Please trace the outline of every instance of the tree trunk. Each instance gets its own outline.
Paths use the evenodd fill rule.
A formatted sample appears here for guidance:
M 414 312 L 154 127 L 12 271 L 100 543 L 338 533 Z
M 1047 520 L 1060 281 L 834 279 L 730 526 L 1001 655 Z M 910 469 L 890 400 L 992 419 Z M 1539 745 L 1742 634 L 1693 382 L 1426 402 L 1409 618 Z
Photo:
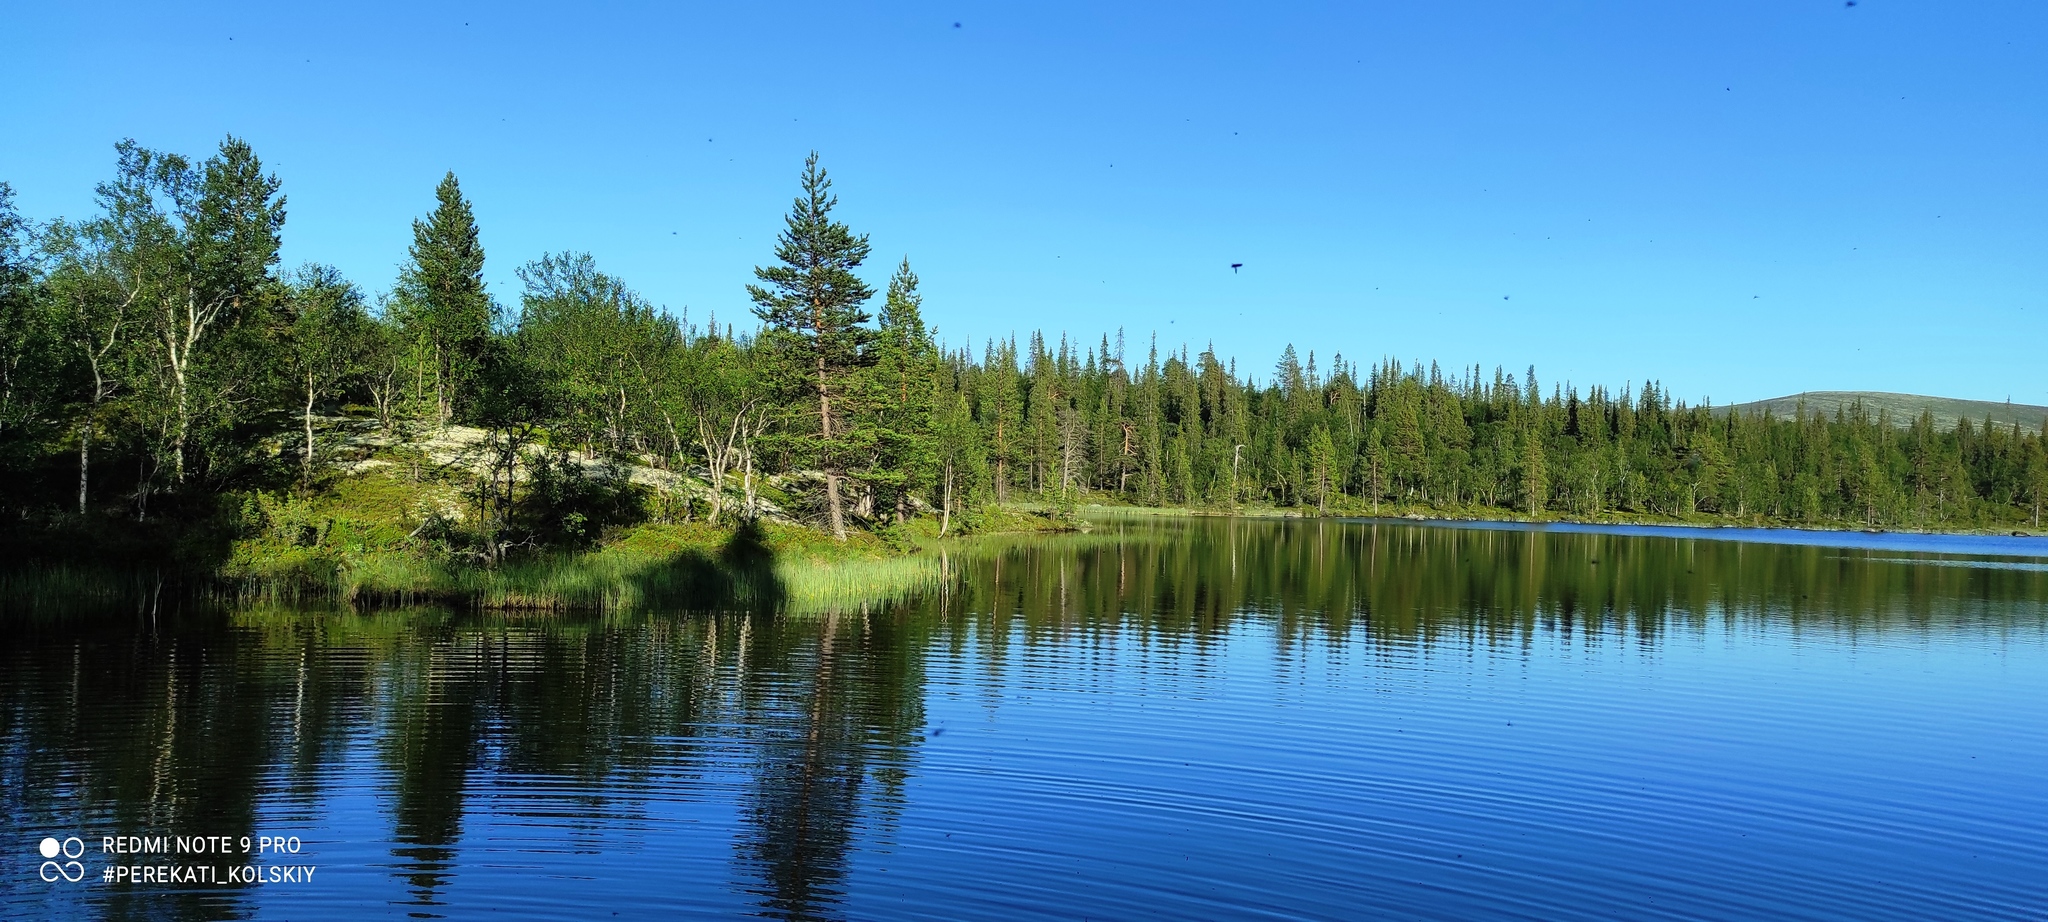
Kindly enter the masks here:
M 185 456 L 190 427 L 189 372 L 198 344 L 211 326 L 226 310 L 239 307 L 239 299 L 209 302 L 202 306 L 198 299 L 198 293 L 187 285 L 182 294 L 182 323 L 177 315 L 180 309 L 176 304 L 166 304 L 167 313 L 172 322 L 164 332 L 166 351 L 165 358 L 172 380 L 175 425 L 172 439 L 174 483 L 182 486 L 185 481 Z
M 380 365 L 378 371 L 369 377 L 368 386 L 378 420 L 380 433 L 389 437 L 393 429 L 393 405 L 395 401 L 396 373 L 393 369 L 387 375 L 387 369 Z
M 174 363 L 173 368 L 175 400 L 175 430 L 173 438 L 173 468 L 174 482 L 183 485 L 185 471 L 184 458 L 187 435 L 189 430 L 189 418 L 187 392 L 185 382 L 185 367 L 183 363 Z
M 434 345 L 434 417 L 444 429 L 449 425 L 449 357 L 436 341 Z
M 78 512 L 82 517 L 87 511 L 89 472 L 89 452 L 93 434 L 93 418 L 89 415 L 82 426 L 79 457 L 79 475 L 77 499 Z
M 834 459 L 832 455 L 832 435 L 830 401 L 825 358 L 821 348 L 817 358 L 817 370 L 820 406 L 822 466 L 826 482 L 827 503 L 833 533 L 836 540 L 843 542 L 847 539 L 842 502 Z
M 315 438 L 313 423 L 313 412 L 316 394 L 313 377 L 309 372 L 307 376 L 303 421 L 305 443 L 302 464 L 302 483 L 305 488 L 310 489 L 314 466 Z
M 731 445 L 729 441 L 721 446 L 709 427 L 709 423 L 700 417 L 699 423 L 700 443 L 704 450 L 710 475 L 710 507 L 707 524 L 716 524 L 723 508 L 722 488 L 724 476 L 730 460 Z
M 749 522 L 757 517 L 756 501 L 753 477 L 753 469 L 754 463 L 752 453 L 750 449 L 744 453 L 743 486 L 744 513 Z
M 953 468 L 950 462 L 946 465 L 944 479 L 944 492 L 942 506 L 942 519 L 939 537 L 944 537 L 949 526 L 952 501 Z M 2038 503 L 2037 505 L 2037 521 L 2038 519 Z
M 153 485 L 152 482 L 155 470 L 146 470 L 148 462 L 145 456 L 138 455 L 138 463 L 137 490 L 135 496 L 137 514 L 135 519 L 139 522 L 146 520 L 148 499 Z

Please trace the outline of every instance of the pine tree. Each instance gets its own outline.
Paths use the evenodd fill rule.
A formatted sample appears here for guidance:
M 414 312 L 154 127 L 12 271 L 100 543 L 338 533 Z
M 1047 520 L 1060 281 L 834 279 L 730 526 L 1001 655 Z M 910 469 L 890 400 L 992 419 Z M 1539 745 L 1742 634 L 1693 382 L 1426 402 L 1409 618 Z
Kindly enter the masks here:
M 1532 516 L 1542 513 L 1548 482 L 1543 441 L 1540 425 L 1535 420 L 1529 420 L 1523 430 L 1521 462 L 1523 477 L 1523 490 L 1527 511 Z
M 1012 466 L 1017 459 L 1017 446 L 1022 440 L 1022 377 L 1017 366 L 1015 341 L 991 341 L 986 347 L 976 395 L 976 414 L 982 425 L 991 465 L 995 499 L 999 503 L 1008 502 L 1008 491 L 1016 476 Z
M 953 510 L 961 503 L 962 496 L 985 479 L 988 454 L 980 438 L 980 430 L 975 424 L 965 394 L 953 389 L 939 393 L 934 412 L 934 453 L 938 467 L 938 499 L 941 512 L 941 537 L 950 528 Z
M 855 235 L 848 226 L 829 217 L 838 200 L 830 192 L 830 182 L 814 150 L 807 159 L 801 181 L 802 189 L 785 221 L 775 254 L 781 265 L 755 268 L 756 277 L 767 286 L 748 285 L 756 314 L 780 348 L 786 349 L 806 375 L 806 384 L 818 405 L 818 436 L 804 447 L 824 473 L 828 513 L 835 538 L 846 539 L 845 513 L 840 487 L 845 465 L 840 448 L 841 434 L 833 402 L 849 372 L 869 362 L 867 350 L 875 331 L 862 325 L 871 318 L 863 306 L 874 291 L 854 274 L 871 250 L 866 235 Z
M 849 441 L 868 443 L 867 462 L 860 477 L 870 490 L 887 493 L 898 523 L 909 517 L 911 496 L 930 490 L 937 475 L 938 460 L 934 434 L 939 353 L 922 318 L 922 297 L 918 290 L 919 281 L 905 257 L 891 278 L 885 296 L 878 334 L 873 345 L 875 363 L 864 376 L 861 403 Z
M 1380 499 L 1383 495 L 1383 474 L 1385 466 L 1382 430 L 1376 423 L 1368 429 L 1364 438 L 1360 461 L 1363 466 L 1362 481 L 1371 498 L 1373 514 L 1378 515 Z
M 414 220 L 409 264 L 402 269 L 397 289 L 402 324 L 422 353 L 419 357 L 432 377 L 436 423 L 444 425 L 466 409 L 491 335 L 495 309 L 483 282 L 484 253 L 470 204 L 463 197 L 456 176 L 449 171 L 436 188 L 437 206 L 426 221 Z
M 2048 498 L 2048 449 L 2048 423 L 2044 423 L 2041 435 L 2029 441 L 2025 453 L 2024 474 L 2028 497 L 2031 502 L 2032 524 L 2035 529 L 2041 528 L 2041 517 L 2044 498 Z
M 1328 429 L 1318 424 L 1309 438 L 1307 448 L 1308 486 L 1315 494 L 1319 513 L 1327 511 L 1329 495 L 1334 485 L 1336 466 L 1335 448 Z

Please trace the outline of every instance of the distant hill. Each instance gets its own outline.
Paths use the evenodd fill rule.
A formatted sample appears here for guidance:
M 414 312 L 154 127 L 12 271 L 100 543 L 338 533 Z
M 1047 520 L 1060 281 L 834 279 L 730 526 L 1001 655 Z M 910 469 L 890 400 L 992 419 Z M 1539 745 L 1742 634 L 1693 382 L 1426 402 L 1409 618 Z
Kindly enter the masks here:
M 2031 405 L 1880 392 L 1819 391 L 1773 398 L 1735 405 L 1731 408 L 1748 414 L 1765 413 L 1781 418 L 1791 418 L 1798 404 L 1804 400 L 1808 414 L 1819 412 L 1832 417 L 1838 408 L 1845 408 L 1859 400 L 1873 416 L 1881 410 L 1889 411 L 1892 421 L 1900 427 L 1908 426 L 1925 411 L 1931 411 L 1938 428 L 1951 429 L 1959 419 L 1966 417 L 1980 425 L 1987 416 L 1997 425 L 2009 426 L 2016 422 L 2025 430 L 2038 431 L 2048 417 L 2048 407 Z

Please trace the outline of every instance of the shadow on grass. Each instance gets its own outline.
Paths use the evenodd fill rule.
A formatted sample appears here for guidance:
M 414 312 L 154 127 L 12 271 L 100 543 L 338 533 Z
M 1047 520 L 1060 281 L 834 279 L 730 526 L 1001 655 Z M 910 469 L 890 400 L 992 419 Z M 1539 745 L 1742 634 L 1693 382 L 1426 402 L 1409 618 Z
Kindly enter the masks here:
M 771 611 L 803 614 L 852 610 L 902 602 L 939 590 L 958 573 L 943 551 L 876 556 L 825 549 L 809 553 L 758 523 L 742 523 L 726 534 L 701 530 L 656 542 L 627 541 L 593 551 L 542 554 L 488 568 L 467 561 L 411 552 L 307 554 L 257 571 L 185 570 L 185 579 L 159 579 L 157 570 L 102 561 L 60 561 L 0 567 L 0 620 L 23 622 L 57 620 L 112 620 L 199 603 L 214 611 L 253 605 L 305 606 L 338 605 L 354 609 L 385 609 L 424 605 L 470 610 L 541 613 L 598 612 Z
M 18 622 L 127 618 L 178 608 L 195 601 L 218 604 L 339 602 L 357 608 L 402 607 L 423 604 L 506 611 L 775 610 L 786 604 L 790 595 L 765 532 L 757 523 L 745 523 L 717 546 L 681 548 L 661 555 L 552 554 L 488 568 L 414 554 L 387 554 L 352 560 L 310 559 L 270 573 L 228 579 L 196 567 L 189 560 L 176 570 L 146 559 L 125 567 L 95 555 L 77 560 L 30 559 L 0 568 L 0 619 Z
M 740 525 L 714 555 L 697 549 L 683 550 L 625 576 L 622 595 L 630 595 L 629 604 L 598 606 L 676 609 L 742 609 L 772 612 L 787 602 L 788 591 L 777 571 L 777 558 L 760 523 L 749 520 Z
M 120 616 L 151 618 L 180 609 L 186 601 L 199 597 L 228 556 L 233 534 L 219 515 L 183 508 L 166 499 L 164 514 L 147 522 L 112 521 L 102 518 L 60 516 L 11 522 L 0 530 L 0 620 L 31 621 Z
M 685 547 L 659 555 L 616 553 L 553 554 L 509 562 L 494 569 L 409 558 L 387 559 L 335 572 L 326 581 L 312 580 L 314 591 L 358 606 L 381 607 L 429 602 L 485 610 L 548 612 L 584 611 L 773 609 L 783 604 L 788 594 L 778 571 L 777 557 L 758 524 L 742 524 L 717 547 Z M 255 596 L 281 600 L 273 585 L 242 586 L 241 598 Z

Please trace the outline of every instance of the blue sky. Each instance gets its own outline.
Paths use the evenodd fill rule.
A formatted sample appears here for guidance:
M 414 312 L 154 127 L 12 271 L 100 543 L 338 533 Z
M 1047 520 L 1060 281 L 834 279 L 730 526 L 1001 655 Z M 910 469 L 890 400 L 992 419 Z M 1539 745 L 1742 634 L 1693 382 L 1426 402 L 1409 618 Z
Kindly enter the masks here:
M 1526 2 L 1278 4 L 387 5 L 17 4 L 0 15 L 0 79 L 9 90 L 0 143 L 0 171 L 31 218 L 85 215 L 119 138 L 202 155 L 230 131 L 251 141 L 289 195 L 286 260 L 332 262 L 372 293 L 388 288 L 439 176 L 452 168 L 477 206 L 496 297 L 517 303 L 516 265 L 550 250 L 580 250 L 668 309 L 751 324 L 743 287 L 768 254 L 806 151 L 821 151 L 849 223 L 873 237 L 875 282 L 906 254 L 924 280 L 929 317 L 952 343 L 1038 329 L 1205 345 L 1264 375 L 1285 344 L 1327 355 L 1500 365 L 1582 385 L 1660 378 L 1677 396 L 1725 403 L 1811 389 L 1877 389 L 2048 404 L 2048 92 L 2048 4 L 2017 2 Z

